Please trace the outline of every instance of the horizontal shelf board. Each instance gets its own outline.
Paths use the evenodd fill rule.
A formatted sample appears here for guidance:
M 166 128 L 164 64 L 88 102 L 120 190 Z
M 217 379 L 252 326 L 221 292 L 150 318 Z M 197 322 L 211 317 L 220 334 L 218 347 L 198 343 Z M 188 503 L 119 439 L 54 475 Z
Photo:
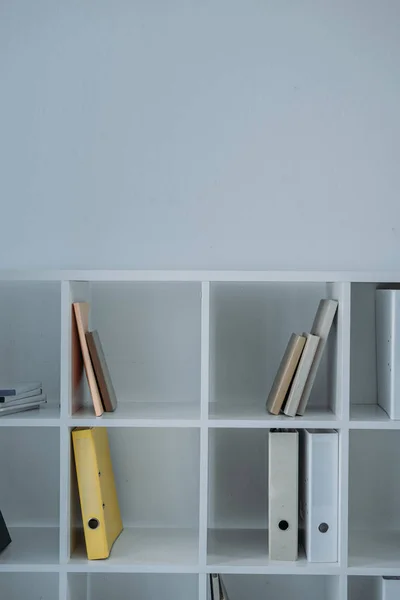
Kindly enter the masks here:
M 56 427 L 60 425 L 60 409 L 58 403 L 50 402 L 48 404 L 38 409 L 2 416 L 0 418 L 0 426 L 21 426 L 50 427 Z
M 203 281 L 252 282 L 274 281 L 285 282 L 295 281 L 314 282 L 400 282 L 400 271 L 280 271 L 273 270 L 269 271 L 208 270 L 100 270 L 0 270 L 0 280 L 7 281 L 162 281 L 194 281 L 199 282 Z
M 358 568 L 364 567 L 371 570 L 384 569 L 391 570 L 395 569 L 400 570 L 400 531 L 391 531 L 393 530 L 380 531 L 372 530 L 357 530 L 349 531 L 349 555 L 348 566 Z
M 377 404 L 353 404 L 350 408 L 350 427 L 354 429 L 366 429 L 370 428 L 381 429 L 400 429 L 400 421 L 391 420 L 385 411 Z
M 95 417 L 93 407 L 83 407 L 68 419 L 71 426 L 83 425 L 92 426 L 97 426 L 101 423 L 107 426 L 124 427 L 136 426 L 161 427 L 199 427 L 200 423 L 200 405 L 192 403 L 181 403 L 153 402 L 149 403 L 139 402 L 126 403 L 120 402 L 114 412 L 110 413 L 105 413 L 100 417 Z
M 125 528 L 114 544 L 109 558 L 105 561 L 101 561 L 104 566 L 110 567 L 123 565 L 140 566 L 142 570 L 148 570 L 152 566 L 159 570 L 163 568 L 167 571 L 170 566 L 176 565 L 191 567 L 197 573 L 198 559 L 198 534 L 197 530 L 168 528 Z M 85 547 L 82 542 L 74 551 L 68 564 L 72 566 L 97 567 L 101 568 L 100 561 L 88 561 Z
M 334 413 L 326 409 L 308 408 L 304 416 L 288 417 L 282 414 L 276 416 L 271 414 L 266 411 L 265 405 L 241 404 L 230 404 L 223 402 L 215 402 L 209 404 L 209 427 L 246 428 L 296 427 L 301 428 L 314 427 L 327 428 L 340 427 L 340 422 Z
M 6 569 L 13 566 L 38 565 L 54 565 L 59 563 L 59 529 L 51 527 L 10 527 L 9 529 L 12 542 L 0 555 L 0 567 Z
M 208 531 L 208 545 L 207 568 L 208 572 L 236 573 L 291 573 L 295 574 L 301 572 L 321 574 L 336 573 L 340 571 L 339 563 L 308 563 L 303 549 L 299 549 L 299 556 L 297 561 L 284 562 L 270 560 L 268 554 L 268 530 L 212 529 Z

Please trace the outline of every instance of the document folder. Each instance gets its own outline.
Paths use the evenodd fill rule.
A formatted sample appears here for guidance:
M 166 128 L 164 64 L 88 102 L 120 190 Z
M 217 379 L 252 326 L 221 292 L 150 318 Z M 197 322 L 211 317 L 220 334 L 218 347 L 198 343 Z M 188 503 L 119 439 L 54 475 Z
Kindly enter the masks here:
M 269 435 L 269 555 L 271 560 L 296 561 L 298 553 L 298 457 L 299 439 L 298 432 L 294 430 L 271 430 Z
M 300 514 L 304 524 L 305 542 L 305 548 L 307 559 L 312 562 L 338 562 L 338 477 L 339 443 L 338 432 L 334 430 L 305 430 L 301 441 L 302 453 Z
M 107 429 L 102 427 L 94 428 L 77 428 L 72 431 L 72 435 L 79 493 L 88 559 L 103 559 L 108 557 L 114 542 L 121 532 L 123 528 L 115 485 L 109 447 Z

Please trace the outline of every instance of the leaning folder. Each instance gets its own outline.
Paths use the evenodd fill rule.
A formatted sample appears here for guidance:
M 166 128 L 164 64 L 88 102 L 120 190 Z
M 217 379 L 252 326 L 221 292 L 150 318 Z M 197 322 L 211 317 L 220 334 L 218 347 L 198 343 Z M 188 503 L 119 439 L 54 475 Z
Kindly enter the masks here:
M 115 485 L 108 441 L 107 429 L 102 427 L 94 428 L 77 428 L 72 431 L 73 444 L 82 516 L 87 554 L 89 559 L 103 559 L 108 557 L 114 542 L 121 532 L 123 528 Z
M 338 477 L 339 443 L 338 432 L 334 430 L 305 430 L 302 439 L 302 465 L 300 513 L 304 523 L 305 543 L 305 550 L 308 561 L 315 562 L 338 562 Z

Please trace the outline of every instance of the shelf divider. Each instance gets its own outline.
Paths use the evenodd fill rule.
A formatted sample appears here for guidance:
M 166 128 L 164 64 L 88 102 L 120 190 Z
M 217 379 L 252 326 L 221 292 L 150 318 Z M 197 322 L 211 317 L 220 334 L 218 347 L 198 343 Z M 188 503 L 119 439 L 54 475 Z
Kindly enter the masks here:
M 210 351 L 209 344 L 210 336 L 209 332 L 210 328 L 210 282 L 202 282 L 202 288 L 201 311 L 201 409 L 200 450 L 200 484 L 199 488 L 200 492 L 199 507 L 199 561 L 200 569 L 204 571 L 207 563 L 207 534 L 208 512 L 208 425 L 209 399 L 209 369 Z M 201 586 L 199 586 L 199 597 L 202 597 L 200 591 Z

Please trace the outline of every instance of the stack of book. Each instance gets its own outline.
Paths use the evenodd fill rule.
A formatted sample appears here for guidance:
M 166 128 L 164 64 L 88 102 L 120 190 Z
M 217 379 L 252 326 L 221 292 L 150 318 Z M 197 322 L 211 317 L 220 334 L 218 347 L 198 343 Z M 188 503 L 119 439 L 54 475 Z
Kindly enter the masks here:
M 41 382 L 15 383 L 6 383 L 4 384 L 0 382 L 0 416 L 20 412 L 36 409 L 47 402 L 46 395 L 42 391 L 42 386 Z
M 297 334 L 293 333 L 289 340 L 267 400 L 267 409 L 271 414 L 278 415 L 282 409 L 286 416 L 304 415 L 305 411 L 321 360 L 330 330 L 335 316 L 338 304 L 336 300 L 322 299 L 320 303 L 310 333 Z
M 117 399 L 103 350 L 99 335 L 97 331 L 89 331 L 89 313 L 90 307 L 89 303 L 83 302 L 76 302 L 73 306 L 79 338 L 81 352 L 86 375 L 96 416 L 100 416 L 105 412 L 111 412 L 115 410 L 117 405 Z

